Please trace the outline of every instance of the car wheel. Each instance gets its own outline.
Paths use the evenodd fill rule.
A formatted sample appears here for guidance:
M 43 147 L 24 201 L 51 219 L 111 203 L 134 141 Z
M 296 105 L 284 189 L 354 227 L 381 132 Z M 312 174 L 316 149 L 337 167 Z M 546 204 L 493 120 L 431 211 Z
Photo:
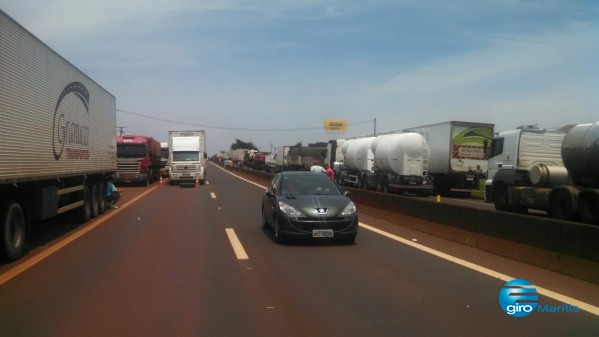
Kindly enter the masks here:
M 280 231 L 278 220 L 276 217 L 274 220 L 274 238 L 277 243 L 282 243 L 284 240 Z
M 269 226 L 268 221 L 267 223 L 266 216 L 264 210 L 264 209 L 263 207 L 261 212 L 262 218 L 262 228 L 268 228 Z

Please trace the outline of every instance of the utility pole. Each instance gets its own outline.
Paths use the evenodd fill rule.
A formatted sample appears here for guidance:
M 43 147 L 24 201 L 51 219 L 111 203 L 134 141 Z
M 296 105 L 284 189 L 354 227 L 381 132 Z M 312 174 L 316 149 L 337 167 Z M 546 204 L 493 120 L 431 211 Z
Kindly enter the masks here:
M 122 136 L 123 136 L 124 132 L 123 129 L 128 128 L 125 126 L 117 126 L 117 129 L 119 129 L 119 135 Z
M 377 135 L 376 130 L 376 116 L 374 119 L 374 136 L 376 136 Z

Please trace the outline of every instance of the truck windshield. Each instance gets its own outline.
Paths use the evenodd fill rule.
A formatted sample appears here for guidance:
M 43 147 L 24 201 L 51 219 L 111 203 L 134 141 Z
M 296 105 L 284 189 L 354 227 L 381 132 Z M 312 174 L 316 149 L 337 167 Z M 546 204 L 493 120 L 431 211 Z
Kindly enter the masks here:
M 177 152 L 173 152 L 173 161 L 199 161 L 199 152 L 195 151 L 175 151 Z
M 162 148 L 161 151 L 161 157 L 165 159 L 168 159 L 169 155 L 169 149 L 167 148 Z
M 136 158 L 143 157 L 147 154 L 146 153 L 145 145 L 141 144 L 117 144 L 117 157 L 120 158 Z

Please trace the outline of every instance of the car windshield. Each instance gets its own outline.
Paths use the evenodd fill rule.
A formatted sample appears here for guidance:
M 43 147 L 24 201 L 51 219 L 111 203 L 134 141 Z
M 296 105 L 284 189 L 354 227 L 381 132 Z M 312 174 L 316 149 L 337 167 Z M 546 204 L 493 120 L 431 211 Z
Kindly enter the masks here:
M 307 175 L 283 176 L 281 183 L 281 188 L 280 190 L 282 195 L 341 195 L 341 191 L 331 179 L 327 175 L 321 174 L 316 175 Z

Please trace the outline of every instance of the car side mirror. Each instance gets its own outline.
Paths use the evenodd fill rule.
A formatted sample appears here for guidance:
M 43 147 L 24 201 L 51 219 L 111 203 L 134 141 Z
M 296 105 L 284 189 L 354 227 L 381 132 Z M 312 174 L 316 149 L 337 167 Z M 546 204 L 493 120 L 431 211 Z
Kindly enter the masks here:
M 343 195 L 344 193 L 344 197 L 345 196 L 351 199 L 351 192 L 349 191 L 344 191 Z
M 273 198 L 274 197 L 274 193 L 270 190 L 267 189 L 265 192 L 265 195 L 270 198 Z

